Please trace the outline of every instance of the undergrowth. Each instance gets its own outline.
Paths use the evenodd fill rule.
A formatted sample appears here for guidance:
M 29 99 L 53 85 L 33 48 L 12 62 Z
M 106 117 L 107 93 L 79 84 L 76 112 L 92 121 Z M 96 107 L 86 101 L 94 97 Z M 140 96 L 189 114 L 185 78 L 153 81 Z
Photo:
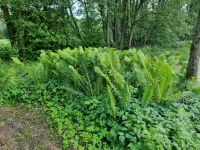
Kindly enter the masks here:
M 163 54 L 152 57 L 146 55 L 141 51 L 132 50 L 124 51 L 117 51 L 113 49 L 80 48 L 72 50 L 70 49 L 60 50 L 57 52 L 43 52 L 37 62 L 31 63 L 23 63 L 13 57 L 13 62 L 8 65 L 2 62 L 0 64 L 1 71 L 0 86 L 1 87 L 0 100 L 1 104 L 17 104 L 21 103 L 30 104 L 40 104 L 45 110 L 48 115 L 48 119 L 53 131 L 63 138 L 63 149 L 69 148 L 94 150 L 97 149 L 131 149 L 146 150 L 165 149 L 169 150 L 178 149 L 198 149 L 200 146 L 200 129 L 198 124 L 200 116 L 199 110 L 200 104 L 198 97 L 200 89 L 196 81 L 185 81 L 181 72 L 178 72 L 172 64 L 169 65 L 170 56 Z M 177 65 L 182 65 L 177 61 Z

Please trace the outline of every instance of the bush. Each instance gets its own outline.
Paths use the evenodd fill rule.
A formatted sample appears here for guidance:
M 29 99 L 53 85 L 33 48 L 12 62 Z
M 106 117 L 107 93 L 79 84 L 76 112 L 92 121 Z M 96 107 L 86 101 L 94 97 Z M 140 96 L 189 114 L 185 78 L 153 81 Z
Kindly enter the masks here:
M 18 53 L 16 52 L 15 52 L 14 48 L 12 48 L 10 43 L 9 40 L 3 39 L 1 40 L 0 41 L 0 59 L 5 60 L 10 60 L 11 58 L 12 57 L 16 55 Z

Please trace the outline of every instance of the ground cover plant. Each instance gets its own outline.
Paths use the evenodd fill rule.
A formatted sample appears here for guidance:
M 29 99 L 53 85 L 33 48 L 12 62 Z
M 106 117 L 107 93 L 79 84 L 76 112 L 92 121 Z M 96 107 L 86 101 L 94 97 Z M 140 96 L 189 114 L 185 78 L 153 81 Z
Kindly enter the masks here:
M 49 121 L 53 132 L 58 134 L 62 138 L 63 148 L 92 149 L 179 149 L 187 148 L 196 149 L 200 146 L 200 140 L 198 123 L 199 113 L 199 103 L 198 96 L 199 86 L 193 82 L 189 83 L 183 80 L 179 74 L 179 71 L 167 62 L 175 56 L 168 53 L 152 57 L 134 49 L 126 51 L 117 51 L 113 49 L 99 48 L 89 48 L 85 49 L 81 48 L 59 50 L 56 52 L 42 52 L 40 57 L 37 62 L 31 63 L 24 63 L 16 58 L 12 58 L 12 63 L 6 64 L 1 62 L 3 80 L 7 77 L 8 81 L 1 81 L 2 86 L 0 100 L 2 104 L 18 104 L 22 103 L 29 104 L 38 104 L 42 105 L 48 115 Z M 187 44 L 182 47 L 184 50 Z M 181 65 L 178 61 L 176 65 Z

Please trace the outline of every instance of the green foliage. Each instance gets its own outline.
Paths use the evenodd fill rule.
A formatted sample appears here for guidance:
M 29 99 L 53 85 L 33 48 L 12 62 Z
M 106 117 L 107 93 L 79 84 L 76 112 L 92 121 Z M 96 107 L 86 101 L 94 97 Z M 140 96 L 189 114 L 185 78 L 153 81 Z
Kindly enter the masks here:
M 0 59 L 12 61 L 8 63 L 0 61 L 0 104 L 25 104 L 38 105 L 45 109 L 51 129 L 62 138 L 63 149 L 114 150 L 167 150 L 186 149 L 197 150 L 200 146 L 200 128 L 199 124 L 200 118 L 200 87 L 197 81 L 185 81 L 184 71 L 187 63 L 190 42 L 178 42 L 182 40 L 191 40 L 192 32 L 196 15 L 198 0 L 173 0 L 169 1 L 153 0 L 133 0 L 127 1 L 105 0 L 101 1 L 95 0 L 74 1 L 70 0 L 59 0 L 55 1 L 47 0 L 28 1 L 14 0 L 0 0 L 0 37 L 6 38 L 5 32 L 10 41 L 0 40 Z M 132 49 L 125 51 L 119 51 L 115 49 L 127 49 L 133 46 L 143 46 L 151 44 L 155 46 L 147 46 L 139 51 Z M 23 62 L 19 60 L 36 60 L 39 55 L 38 61 L 32 62 Z M 91 47 L 106 47 L 108 48 L 84 48 Z M 19 59 L 15 57 L 19 55 Z
M 134 95 L 134 90 L 138 89 L 138 93 L 144 93 L 143 101 L 146 104 L 150 103 L 153 97 L 159 102 L 165 100 L 173 81 L 173 77 L 172 70 L 167 63 L 162 61 L 158 58 L 152 59 L 141 52 L 137 52 L 133 50 L 122 52 L 118 52 L 114 50 L 110 49 L 109 50 L 88 48 L 84 50 L 81 48 L 72 50 L 68 49 L 61 51 L 60 49 L 57 53 L 51 52 L 43 52 L 41 55 L 40 60 L 44 67 L 46 71 L 48 78 L 59 80 L 69 91 L 75 91 L 70 94 L 76 94 L 81 95 L 87 97 L 95 97 L 101 94 L 105 94 L 107 93 L 110 98 L 110 106 L 112 113 L 115 112 L 115 105 L 121 108 L 125 107 L 131 100 L 131 96 Z M 151 85 L 153 82 L 154 86 Z
M 4 39 L 0 39 L 0 59 L 6 60 L 10 60 L 12 56 L 16 55 L 15 54 L 15 53 L 11 47 L 11 45 L 9 41 L 10 40 Z
M 129 75 L 129 79 L 130 77 L 132 78 L 128 80 L 135 79 L 139 94 L 140 93 L 144 93 L 143 96 L 143 101 L 146 105 L 150 103 L 152 99 L 152 98 L 156 100 L 158 102 L 165 100 L 168 95 L 173 82 L 173 72 L 171 67 L 165 62 L 164 58 L 160 58 L 150 59 L 150 57 L 144 55 L 141 51 L 137 52 L 133 52 L 132 57 L 128 58 L 126 55 L 126 60 L 128 64 L 126 69 L 128 70 L 129 69 L 132 76 Z
M 69 98 L 65 88 L 55 81 L 51 80 L 46 84 L 36 84 L 30 83 L 20 84 L 4 89 L 1 94 L 1 98 L 10 103 L 39 103 L 43 105 L 49 115 L 49 120 L 53 130 L 61 136 L 63 140 L 63 146 L 68 148 L 89 149 L 145 149 L 149 150 L 158 149 L 179 149 L 186 148 L 195 149 L 199 147 L 200 140 L 198 132 L 199 128 L 198 125 L 200 112 L 199 111 L 200 107 L 199 100 L 195 99 L 175 102 L 162 104 L 162 105 L 153 104 L 148 107 L 143 107 L 143 104 L 140 100 L 132 99 L 131 103 L 123 110 L 117 110 L 114 118 L 104 111 L 99 100 L 106 101 L 107 97 L 101 97 L 81 99 L 77 97 Z
M 48 0 L 43 1 L 39 0 L 35 1 L 31 0 L 24 1 L 8 0 L 1 0 L 0 4 L 1 8 L 0 13 L 0 26 L 3 30 L 2 34 L 5 34 L 5 26 L 7 26 L 7 36 L 11 40 L 12 46 L 18 49 L 20 59 L 35 59 L 40 54 L 40 50 L 53 50 L 62 49 L 68 47 L 72 48 L 81 46 L 86 47 L 113 47 L 119 49 L 127 49 L 133 47 L 133 46 L 158 45 L 165 47 L 172 46 L 176 46 L 178 42 L 185 40 L 191 40 L 193 29 L 197 14 L 198 2 L 191 0 L 159 1 L 157 0 L 153 1 L 147 0 L 143 1 L 137 0 L 124 1 L 106 0 L 101 1 L 95 0 L 76 1 L 70 0 L 59 0 L 55 2 Z
M 3 15 L 1 9 L 0 12 L 0 39 L 5 39 L 7 37 L 6 34 L 6 27 L 5 23 L 2 18 L 3 18 Z
M 95 49 L 89 48 L 84 50 L 82 48 L 78 49 L 73 49 L 75 50 L 66 49 L 62 51 L 58 51 L 58 53 L 46 52 L 48 53 L 42 53 L 40 58 L 41 62 L 44 66 L 49 78 L 57 79 L 62 82 L 65 87 L 70 91 L 75 91 L 70 94 L 75 94 L 80 93 L 80 95 L 87 97 L 95 97 L 101 94 L 106 94 L 110 95 L 111 105 L 112 110 L 114 110 L 113 103 L 117 97 L 118 99 L 118 103 L 125 105 L 126 101 L 130 101 L 130 88 L 128 84 L 122 75 L 123 71 L 115 65 L 120 65 L 120 61 L 118 57 L 117 53 L 110 49 L 108 53 L 102 49 Z M 107 85 L 107 91 L 105 88 Z
M 0 81 L 1 85 L 0 94 L 0 104 L 16 104 L 20 103 L 41 105 L 45 110 L 52 130 L 61 137 L 63 145 L 63 149 L 87 149 L 91 150 L 106 149 L 126 150 L 127 149 L 145 150 L 164 149 L 168 150 L 177 149 L 198 149 L 200 145 L 199 124 L 200 113 L 199 92 L 199 84 L 194 81 L 189 82 L 184 82 L 179 76 L 175 69 L 168 64 L 166 60 L 177 61 L 168 52 L 155 58 L 151 58 L 140 51 L 133 50 L 123 51 L 117 51 L 113 49 L 94 48 L 80 49 L 72 49 L 59 50 L 56 52 L 42 52 L 38 62 L 22 62 L 16 58 L 12 58 L 12 63 L 8 64 L 1 62 Z M 179 60 L 174 64 L 179 65 Z
M 22 84 L 9 89 L 4 90 L 1 97 L 8 102 L 9 101 L 15 103 L 33 103 L 38 102 L 44 106 L 49 118 L 50 123 L 53 131 L 59 134 L 63 140 L 63 148 L 91 149 L 134 149 L 141 150 L 145 149 L 149 150 L 158 149 L 165 149 L 169 150 L 174 149 L 196 149 L 200 146 L 199 125 L 199 112 L 200 106 L 198 98 L 194 98 L 183 101 L 173 102 L 167 103 L 160 105 L 157 104 L 149 105 L 149 107 L 143 107 L 143 104 L 140 100 L 132 99 L 131 103 L 122 111 L 116 111 L 115 118 L 104 112 L 100 106 L 99 99 L 106 99 L 106 97 L 88 98 L 84 100 L 74 97 L 73 99 L 69 98 L 62 86 L 57 83 L 59 82 L 49 81 L 48 84 L 44 84 L 36 85 L 28 83 L 23 85 Z
M 0 90 L 2 90 L 6 83 L 8 79 L 8 76 L 6 71 L 5 70 L 5 66 L 0 60 L 0 77 L 1 75 L 0 82 Z
M 142 100 L 145 105 L 148 105 L 151 101 L 155 87 L 155 84 L 153 83 L 148 84 L 146 87 L 145 87 L 143 96 L 143 100 Z
M 150 56 L 150 57 L 159 56 L 162 60 L 162 58 L 164 59 L 165 58 L 172 68 L 173 72 L 173 74 L 175 74 L 176 82 L 179 82 L 180 78 L 181 80 L 183 79 L 184 81 L 186 69 L 189 57 L 189 50 L 191 46 L 191 41 L 185 41 L 183 42 L 178 42 L 180 43 L 176 46 L 178 47 L 172 47 L 164 48 L 160 46 L 147 46 L 141 49 L 142 52 Z

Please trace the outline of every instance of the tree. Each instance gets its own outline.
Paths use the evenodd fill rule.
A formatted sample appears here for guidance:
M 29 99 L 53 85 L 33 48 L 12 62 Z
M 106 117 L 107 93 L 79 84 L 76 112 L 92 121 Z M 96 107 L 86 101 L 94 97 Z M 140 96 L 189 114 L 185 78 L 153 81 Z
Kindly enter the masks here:
M 14 36 L 15 32 L 14 29 L 14 25 L 11 21 L 9 12 L 9 8 L 8 8 L 7 4 L 2 2 L 1 6 L 0 6 L 3 13 L 3 15 L 7 28 L 7 30 L 8 36 L 10 40 L 12 45 L 13 45 L 12 41 L 14 41 Z
M 181 40 L 191 40 L 191 32 L 194 25 L 193 21 L 196 16 L 196 11 L 192 8 L 198 4 L 200 0 L 55 0 L 0 0 L 0 7 L 3 13 L 3 17 L 7 27 L 7 36 L 10 40 L 12 45 L 19 51 L 19 56 L 26 59 L 35 58 L 40 54 L 40 49 L 54 51 L 58 49 L 62 49 L 68 47 L 72 48 L 81 46 L 86 47 L 111 47 L 123 50 L 133 47 L 139 47 L 147 45 L 172 46 Z
M 5 39 L 6 37 L 6 27 L 5 23 L 3 19 L 3 15 L 1 9 L 0 12 L 0 39 Z
M 189 79 L 195 77 L 197 77 L 198 73 L 199 62 L 200 52 L 200 10 L 199 10 L 197 23 L 194 36 L 193 39 L 190 52 L 190 56 L 187 69 L 186 77 Z

